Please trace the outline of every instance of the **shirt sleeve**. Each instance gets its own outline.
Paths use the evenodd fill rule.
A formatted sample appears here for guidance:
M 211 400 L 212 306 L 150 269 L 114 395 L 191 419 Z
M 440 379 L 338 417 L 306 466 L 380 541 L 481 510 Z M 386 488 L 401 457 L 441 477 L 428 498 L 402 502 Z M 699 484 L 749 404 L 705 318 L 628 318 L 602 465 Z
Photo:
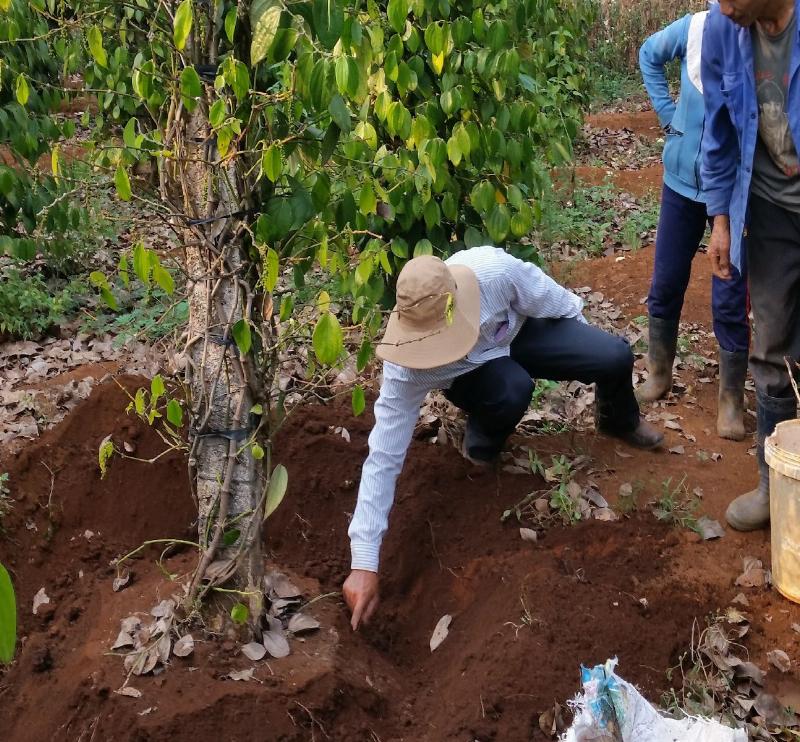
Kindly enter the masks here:
M 509 298 L 512 308 L 524 316 L 539 318 L 576 318 L 585 323 L 582 313 L 583 301 L 575 294 L 560 285 L 535 265 L 506 254 L 507 269 L 505 277 L 511 293 Z
M 691 21 L 691 13 L 648 37 L 640 48 L 639 57 L 639 64 L 644 83 L 662 127 L 666 127 L 671 121 L 675 113 L 676 105 L 670 93 L 664 66 L 673 59 L 684 59 L 686 52 L 689 25 Z
M 704 90 L 705 122 L 701 149 L 702 153 L 701 180 L 706 197 L 708 216 L 727 215 L 735 182 L 739 147 L 737 133 L 731 120 L 722 90 L 722 24 L 725 20 L 716 4 L 710 11 L 704 27 L 701 62 L 701 76 Z
M 388 517 L 394 501 L 396 481 L 402 469 L 421 405 L 428 391 L 427 387 L 397 377 L 392 373 L 390 365 L 385 364 L 383 380 L 379 396 L 374 407 L 375 423 L 369 437 L 369 455 L 363 466 L 356 507 L 348 531 L 351 542 L 351 568 L 378 572 L 381 542 L 388 526 Z

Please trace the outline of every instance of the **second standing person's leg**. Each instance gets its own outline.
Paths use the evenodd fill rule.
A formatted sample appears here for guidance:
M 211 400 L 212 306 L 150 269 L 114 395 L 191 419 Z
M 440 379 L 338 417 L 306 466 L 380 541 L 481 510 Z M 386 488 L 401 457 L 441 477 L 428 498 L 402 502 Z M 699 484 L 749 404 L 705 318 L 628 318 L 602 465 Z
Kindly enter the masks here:
M 744 388 L 747 372 L 750 335 L 748 316 L 747 282 L 744 275 L 731 266 L 732 278 L 727 281 L 712 276 L 712 310 L 714 331 L 719 347 L 719 381 L 717 431 L 720 437 L 735 440 L 743 440 L 745 436 L 744 417 Z
M 690 277 L 692 261 L 697 251 L 705 230 L 707 217 L 705 204 L 688 199 L 664 185 L 662 192 L 653 274 L 648 300 L 649 324 L 649 342 L 647 362 L 649 375 L 646 381 L 636 389 L 636 396 L 640 401 L 649 402 L 665 396 L 672 389 L 672 370 L 677 344 L 679 322 L 685 293 Z
M 797 417 L 797 408 L 784 358 L 798 359 L 800 355 L 800 215 L 790 212 L 756 196 L 751 196 L 749 232 L 747 243 L 747 269 L 754 320 L 754 327 L 750 365 L 757 391 L 757 456 L 759 467 L 759 483 L 756 489 L 738 497 L 731 503 L 726 513 L 727 522 L 738 530 L 752 530 L 765 527 L 769 521 L 769 470 L 764 457 L 764 442 L 779 422 Z

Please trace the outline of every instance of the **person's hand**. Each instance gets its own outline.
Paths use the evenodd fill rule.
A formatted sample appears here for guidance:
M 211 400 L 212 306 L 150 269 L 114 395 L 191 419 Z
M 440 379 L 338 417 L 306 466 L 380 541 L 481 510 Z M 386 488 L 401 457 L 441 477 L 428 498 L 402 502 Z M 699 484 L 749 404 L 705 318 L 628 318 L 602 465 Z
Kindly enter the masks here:
M 730 242 L 729 219 L 727 215 L 716 215 L 714 219 L 711 237 L 709 242 L 708 255 L 711 261 L 712 271 L 714 275 L 723 280 L 730 280 L 732 276 L 730 268 Z
M 377 573 L 366 570 L 353 569 L 344 583 L 343 588 L 344 598 L 352 614 L 351 621 L 352 630 L 356 630 L 361 622 L 368 623 L 379 603 L 379 582 Z

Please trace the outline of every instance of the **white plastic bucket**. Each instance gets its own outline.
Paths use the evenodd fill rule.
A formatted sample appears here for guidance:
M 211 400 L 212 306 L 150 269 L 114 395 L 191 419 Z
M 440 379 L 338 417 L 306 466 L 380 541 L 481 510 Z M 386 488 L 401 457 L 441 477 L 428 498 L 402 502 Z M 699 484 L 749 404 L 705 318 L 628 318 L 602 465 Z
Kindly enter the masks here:
M 774 433 L 765 440 L 765 459 L 770 468 L 770 499 L 771 545 L 773 583 L 779 592 L 792 601 L 800 603 L 800 419 L 779 422 Z

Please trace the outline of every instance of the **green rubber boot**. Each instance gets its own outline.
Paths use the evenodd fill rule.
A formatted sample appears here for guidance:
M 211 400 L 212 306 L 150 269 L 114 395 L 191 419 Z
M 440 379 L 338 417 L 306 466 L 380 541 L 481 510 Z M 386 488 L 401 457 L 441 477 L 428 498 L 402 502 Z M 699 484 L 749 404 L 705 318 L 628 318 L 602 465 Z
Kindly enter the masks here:
M 745 436 L 744 417 L 744 385 L 747 373 L 748 363 L 748 356 L 746 352 L 731 352 L 719 348 L 719 384 L 717 430 L 719 436 L 723 438 L 738 441 L 743 440 Z
M 636 389 L 635 394 L 639 402 L 653 402 L 667 395 L 672 388 L 673 374 L 673 364 L 676 352 L 679 324 L 677 320 L 667 320 L 650 316 L 649 321 L 649 341 L 647 363 L 649 375 L 645 382 Z

